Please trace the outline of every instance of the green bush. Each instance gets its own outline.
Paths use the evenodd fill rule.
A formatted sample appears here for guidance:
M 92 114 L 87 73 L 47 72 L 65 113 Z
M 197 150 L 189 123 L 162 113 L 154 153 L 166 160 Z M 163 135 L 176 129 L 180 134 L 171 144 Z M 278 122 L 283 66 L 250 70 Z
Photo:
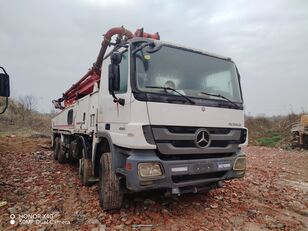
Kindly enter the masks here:
M 274 147 L 283 139 L 282 135 L 277 132 L 273 131 L 266 131 L 265 133 L 265 137 L 259 138 L 257 141 L 261 146 Z

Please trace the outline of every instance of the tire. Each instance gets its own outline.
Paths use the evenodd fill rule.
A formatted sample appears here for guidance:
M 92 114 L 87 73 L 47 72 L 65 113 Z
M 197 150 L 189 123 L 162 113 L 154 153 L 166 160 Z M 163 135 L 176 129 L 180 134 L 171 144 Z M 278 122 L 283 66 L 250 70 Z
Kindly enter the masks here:
M 54 159 L 57 160 L 58 158 L 61 146 L 61 141 L 60 137 L 56 137 L 55 140 L 55 142 L 53 154 Z
M 62 144 L 62 142 L 60 142 L 60 150 L 58 154 L 58 162 L 61 164 L 63 164 L 67 162 L 65 149 Z
M 122 188 L 121 190 L 120 180 L 112 170 L 112 158 L 111 153 L 105 153 L 101 156 L 100 160 L 99 173 L 99 193 L 100 203 L 101 207 L 105 210 L 109 210 L 120 209 L 122 205 L 123 199 L 124 194 Z
M 73 144 L 72 143 L 74 142 L 71 142 L 69 147 L 68 154 L 68 162 L 71 163 L 75 163 L 75 159 L 73 157 Z
M 92 177 L 92 160 L 90 159 L 86 159 L 83 157 L 85 156 L 84 149 L 82 151 L 82 156 L 83 156 L 80 160 L 79 158 L 79 177 L 82 184 L 82 185 L 86 186 L 90 186 L 94 183 L 92 183 L 88 180 Z
M 308 135 L 304 135 L 303 139 L 304 145 L 305 148 L 308 149 Z

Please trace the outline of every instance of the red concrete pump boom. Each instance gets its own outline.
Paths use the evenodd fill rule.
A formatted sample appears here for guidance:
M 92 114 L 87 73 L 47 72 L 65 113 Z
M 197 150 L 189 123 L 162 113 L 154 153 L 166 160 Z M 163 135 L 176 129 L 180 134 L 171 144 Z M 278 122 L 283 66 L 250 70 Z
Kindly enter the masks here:
M 63 97 L 57 100 L 52 101 L 55 107 L 56 108 L 63 109 L 68 106 L 74 103 L 78 99 L 83 97 L 93 92 L 94 85 L 97 84 L 99 86 L 101 70 L 103 61 L 107 48 L 111 44 L 111 40 L 114 35 L 117 35 L 117 43 L 125 42 L 130 39 L 135 37 L 139 37 L 150 38 L 159 40 L 160 38 L 159 33 L 152 34 L 144 33 L 143 28 L 137 29 L 134 34 L 128 30 L 123 27 L 116 27 L 111 29 L 105 34 L 103 39 L 101 48 L 96 60 L 92 67 L 83 77 L 64 93 L 63 92 Z M 64 107 L 60 104 L 64 101 Z

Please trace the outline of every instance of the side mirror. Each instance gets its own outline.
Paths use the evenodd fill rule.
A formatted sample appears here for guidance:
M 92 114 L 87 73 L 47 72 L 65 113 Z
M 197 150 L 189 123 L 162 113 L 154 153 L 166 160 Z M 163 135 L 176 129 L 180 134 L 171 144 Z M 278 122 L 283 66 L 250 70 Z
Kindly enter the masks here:
M 120 69 L 119 65 L 121 62 L 122 58 L 122 54 L 119 52 L 114 52 L 113 54 L 112 52 L 110 59 L 111 59 L 111 63 L 109 66 L 109 92 L 113 93 L 113 92 L 121 90 L 120 89 Z
M 119 52 L 113 52 L 110 58 L 111 60 L 111 65 L 110 63 L 108 68 L 109 82 L 109 86 L 108 84 L 109 91 L 113 97 L 114 98 L 113 102 L 116 103 L 118 103 L 123 106 L 125 105 L 125 99 L 119 98 L 116 97 L 115 92 L 119 91 L 120 89 L 120 65 L 119 65 L 122 59 L 122 54 Z
M 109 92 L 114 93 L 112 92 L 119 91 L 120 89 L 120 69 L 118 64 L 109 64 Z
M 2 67 L 0 67 L 4 72 L 5 73 L 0 73 L 0 96 L 5 97 L 9 97 L 10 95 L 10 91 L 9 76 Z

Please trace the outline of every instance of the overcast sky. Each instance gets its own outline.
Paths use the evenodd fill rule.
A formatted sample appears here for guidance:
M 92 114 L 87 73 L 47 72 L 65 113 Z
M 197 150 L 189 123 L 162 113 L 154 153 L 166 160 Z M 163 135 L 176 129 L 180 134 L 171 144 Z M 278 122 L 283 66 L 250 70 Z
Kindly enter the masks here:
M 137 28 L 144 27 L 150 33 L 159 32 L 162 40 L 169 41 L 231 57 L 236 63 L 241 74 L 246 113 L 254 115 L 264 113 L 268 115 L 286 114 L 292 111 L 297 112 L 308 109 L 308 0 L 236 1 L 191 1 L 154 0 L 150 1 L 134 0 L 79 0 L 55 1 L 29 0 L 25 1 L 11 0 L 0 0 L 0 65 L 6 68 L 10 75 L 12 88 L 12 96 L 16 98 L 26 95 L 32 95 L 38 98 L 39 110 L 43 112 L 49 112 L 52 107 L 51 100 L 57 98 L 84 74 L 95 60 L 99 50 L 103 35 L 109 28 L 123 25 L 134 32 Z

